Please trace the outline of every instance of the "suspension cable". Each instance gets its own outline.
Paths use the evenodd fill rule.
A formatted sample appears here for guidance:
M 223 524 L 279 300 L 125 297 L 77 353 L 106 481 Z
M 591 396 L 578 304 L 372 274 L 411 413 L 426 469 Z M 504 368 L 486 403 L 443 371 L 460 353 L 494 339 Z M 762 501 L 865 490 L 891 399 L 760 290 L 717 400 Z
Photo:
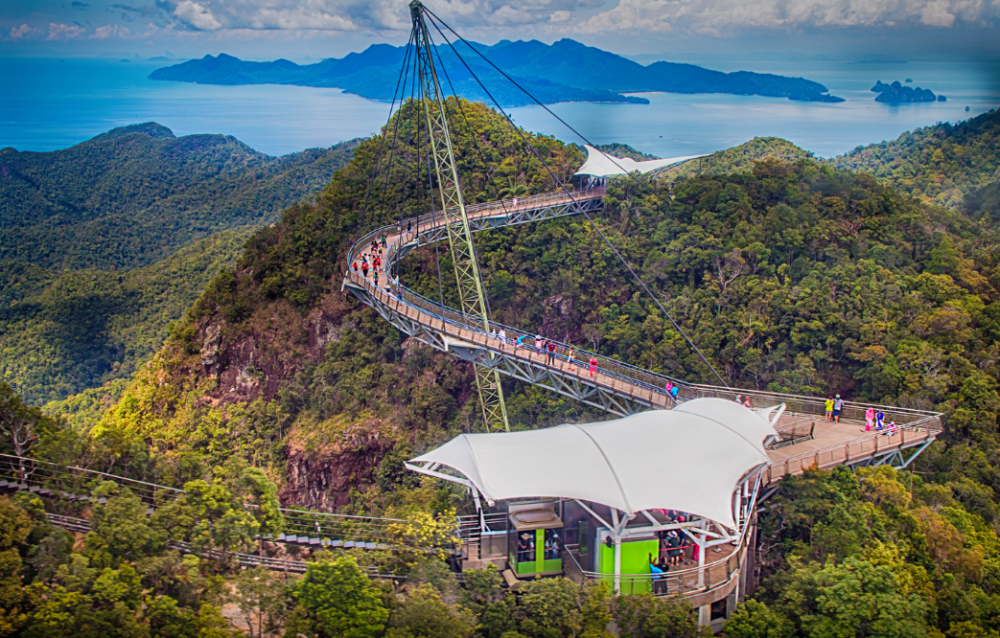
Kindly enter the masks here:
M 729 387 L 725 380 L 711 364 L 706 357 L 650 290 L 645 283 L 597 225 L 588 213 L 581 208 L 581 212 L 587 220 L 630 273 L 634 279 L 694 350 L 705 364 L 724 386 Z M 446 42 L 470 74 L 475 80 L 532 152 L 541 162 L 554 181 L 576 205 L 576 200 L 564 184 L 556 175 L 523 133 L 519 127 L 515 126 L 509 116 L 467 63 L 457 51 L 449 39 L 442 34 Z M 432 23 L 439 22 L 449 31 L 489 63 L 536 103 L 541 103 L 494 65 L 431 11 L 425 7 L 425 11 L 432 16 Z M 548 112 L 561 121 L 551 110 L 542 105 Z M 580 137 L 589 143 L 581 134 Z M 570 130 L 576 131 L 567 125 Z
M 355 230 L 351 245 L 354 246 L 367 217 L 368 207 L 371 192 L 378 166 L 384 147 L 386 134 L 383 134 L 380 141 L 379 148 L 369 178 L 366 189 L 361 218 Z M 386 129 L 392 117 L 394 108 L 400 85 L 402 81 L 405 69 L 401 66 L 400 72 L 390 108 L 386 124 Z M 407 47 L 413 42 L 414 34 L 411 32 Z
M 432 45 L 430 48 L 432 55 L 436 54 L 438 63 L 455 98 L 455 102 L 470 134 L 470 138 L 475 139 L 475 134 L 467 118 L 458 93 L 451 81 L 449 75 L 441 57 L 439 49 L 436 51 L 431 38 L 431 34 L 428 31 L 427 36 L 428 42 Z M 493 316 L 488 295 L 483 295 L 488 322 L 491 326 L 493 322 Z M 470 245 L 473 259 L 478 263 L 478 250 L 473 241 Z M 440 34 L 441 32 L 440 28 L 432 21 L 431 23 Z M 484 169 L 488 167 L 487 166 L 484 158 L 480 157 L 483 161 Z M 445 107 L 447 107 L 447 98 L 443 102 Z M 478 148 L 478 144 L 473 144 L 474 149 Z M 485 178 L 486 170 L 484 170 L 484 179 Z
M 584 143 L 596 148 L 596 145 L 536 98 L 516 81 L 479 51 L 429 9 L 425 5 L 424 9 L 432 18 L 432 23 L 438 22 L 454 35 L 457 40 L 463 43 L 490 66 L 549 114 L 580 138 Z M 625 169 L 619 164 L 614 157 L 602 152 L 609 160 L 627 176 L 643 186 L 649 188 L 647 184 Z M 442 34 L 454 53 L 463 63 L 483 89 L 489 94 L 485 86 L 474 74 L 448 39 Z M 498 104 L 498 108 L 508 121 L 513 122 L 504 110 Z

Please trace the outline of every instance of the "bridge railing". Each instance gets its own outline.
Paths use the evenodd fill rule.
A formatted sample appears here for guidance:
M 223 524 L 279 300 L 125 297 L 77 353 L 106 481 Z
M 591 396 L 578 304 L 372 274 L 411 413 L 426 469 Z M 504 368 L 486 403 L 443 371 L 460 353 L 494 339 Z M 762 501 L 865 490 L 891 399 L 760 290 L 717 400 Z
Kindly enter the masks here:
M 474 219 L 514 215 L 520 212 L 571 202 L 575 199 L 582 198 L 590 199 L 604 196 L 604 187 L 598 187 L 591 189 L 569 189 L 569 195 L 562 192 L 548 193 L 476 204 L 466 206 L 467 216 Z M 411 230 L 405 230 L 405 224 L 397 223 L 381 226 L 368 232 L 358 239 L 350 249 L 348 257 L 349 265 L 354 262 L 369 245 L 383 237 L 399 233 L 402 241 L 388 247 L 386 261 L 391 262 L 389 253 L 394 252 L 399 246 L 411 243 L 430 230 L 443 226 L 449 218 L 453 220 L 458 213 L 457 209 L 450 209 L 447 217 L 439 210 L 408 219 Z
M 785 403 L 787 419 L 802 415 L 818 417 L 825 413 L 825 399 L 788 393 L 728 388 L 703 384 L 694 384 L 666 375 L 652 372 L 624 362 L 568 344 L 552 340 L 556 345 L 555 360 L 572 365 L 582 377 L 586 373 L 590 357 L 596 358 L 598 372 L 659 395 L 664 405 L 672 405 L 664 388 L 668 382 L 679 387 L 679 401 L 708 397 L 745 400 L 748 396 L 756 407 L 761 407 Z M 476 333 L 485 345 L 512 347 L 520 336 L 525 336 L 524 350 L 544 356 L 534 345 L 535 334 L 491 320 L 492 331 L 486 330 L 482 318 L 468 315 L 458 310 L 431 300 L 403 286 L 393 283 L 402 293 L 402 298 L 375 286 L 359 274 L 347 273 L 356 284 L 365 286 L 381 303 L 407 305 L 451 326 Z M 917 409 L 856 402 L 845 402 L 841 414 L 841 420 L 864 423 L 868 408 L 885 413 L 885 423 L 895 422 L 900 426 L 928 418 L 941 429 L 941 413 Z M 501 327 L 507 335 L 503 342 L 497 335 Z M 567 354 L 572 347 L 576 355 L 572 360 Z
M 199 550 L 189 543 L 178 541 L 169 541 L 168 546 L 186 553 L 192 553 L 206 559 L 232 561 L 243 567 L 264 567 L 271 570 L 292 573 L 305 573 L 309 563 L 305 561 L 271 557 L 266 555 L 237 552 L 224 552 L 217 550 Z M 86 519 L 47 513 L 47 518 L 52 525 L 76 532 L 87 533 L 92 529 L 91 522 Z M 401 580 L 406 580 L 406 575 L 382 571 L 376 566 L 367 566 L 361 565 L 361 569 L 365 571 L 370 578 Z
M 836 465 L 852 463 L 894 450 L 900 450 L 920 444 L 942 431 L 940 419 L 934 416 L 929 416 L 901 425 L 897 424 L 893 429 L 874 430 L 851 440 L 808 451 L 773 462 L 765 471 L 764 480 L 769 483 L 788 475 L 800 474 L 808 468 L 826 468 Z
M 377 288 L 358 275 L 353 281 L 368 286 L 370 291 L 378 295 L 383 303 L 400 303 L 411 306 L 435 319 L 457 328 L 475 333 L 482 339 L 484 344 L 499 350 L 501 346 L 512 349 L 520 337 L 525 337 L 519 349 L 545 357 L 545 352 L 534 346 L 536 334 L 493 321 L 489 322 L 493 331 L 486 330 L 482 318 L 467 315 L 455 309 L 435 302 L 405 287 L 401 287 L 403 292 L 402 300 Z M 561 342 L 549 339 L 557 346 L 553 358 L 569 366 L 581 376 L 587 375 L 590 357 L 596 359 L 597 371 L 605 375 L 614 377 L 637 388 L 641 388 L 660 395 L 664 405 L 673 405 L 663 388 L 668 381 L 679 385 L 684 382 L 668 376 L 650 372 L 615 359 Z M 501 328 L 506 332 L 506 338 L 501 340 L 498 334 Z M 569 354 L 571 349 L 575 351 L 575 356 L 571 358 Z
M 743 401 L 749 396 L 754 406 L 760 407 L 785 403 L 787 416 L 804 415 L 819 416 L 825 413 L 824 399 L 786 393 L 726 388 L 704 384 L 692 384 L 668 375 L 654 372 L 569 344 L 553 341 L 556 345 L 555 359 L 573 368 L 582 377 L 586 372 L 591 358 L 596 359 L 598 371 L 637 388 L 649 391 L 660 398 L 664 406 L 673 405 L 665 389 L 667 382 L 678 387 L 678 399 L 682 401 L 695 398 L 712 397 Z M 490 321 L 491 330 L 487 330 L 481 317 L 467 315 L 461 311 L 430 300 L 399 284 L 398 278 L 391 281 L 397 292 L 390 295 L 359 274 L 348 270 L 348 277 L 356 284 L 365 286 L 380 303 L 391 305 L 405 304 L 451 326 L 478 334 L 482 345 L 497 347 L 502 343 L 496 334 L 502 327 L 507 336 L 503 346 L 512 346 L 520 336 L 524 336 L 526 350 L 546 356 L 533 346 L 535 333 Z M 885 412 L 885 423 L 896 422 L 899 426 L 928 418 L 935 420 L 940 428 L 942 414 L 936 412 L 856 402 L 845 402 L 840 418 L 847 421 L 865 422 L 865 413 L 869 408 Z M 558 192 L 519 198 L 516 209 L 521 210 L 546 206 L 569 198 L 563 193 Z M 490 214 L 501 210 L 508 215 L 514 207 L 512 199 L 501 202 L 490 202 L 466 207 L 470 216 Z M 352 263 L 363 248 L 383 234 L 390 235 L 397 231 L 397 225 L 390 225 L 372 231 L 353 245 L 349 256 Z M 419 216 L 417 228 L 409 234 L 413 237 L 423 228 L 444 224 L 444 216 L 439 212 Z M 574 196 L 602 195 L 603 191 L 573 191 Z M 396 242 L 390 247 L 385 262 L 392 263 L 391 254 L 400 247 Z M 577 356 L 571 358 L 567 355 L 572 348 Z

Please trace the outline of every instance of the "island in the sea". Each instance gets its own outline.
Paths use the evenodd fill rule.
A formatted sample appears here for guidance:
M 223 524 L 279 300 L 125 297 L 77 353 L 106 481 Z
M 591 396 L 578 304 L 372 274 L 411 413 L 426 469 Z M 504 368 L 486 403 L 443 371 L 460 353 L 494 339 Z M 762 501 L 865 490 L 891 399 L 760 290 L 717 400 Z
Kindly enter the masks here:
M 449 71 L 448 81 L 459 95 L 474 100 L 489 101 L 472 74 L 484 81 L 502 107 L 532 105 L 532 100 L 478 56 L 482 53 L 542 103 L 577 101 L 588 102 L 648 103 L 647 99 L 631 94 L 648 92 L 691 93 L 718 93 L 779 97 L 803 101 L 840 102 L 844 99 L 829 94 L 826 86 L 806 79 L 743 71 L 724 73 L 689 64 L 658 62 L 645 66 L 612 53 L 564 38 L 550 45 L 537 41 L 502 41 L 492 46 L 456 43 L 457 54 L 463 56 L 464 65 L 451 48 L 439 48 L 438 53 Z M 249 62 L 224 54 L 202 58 L 155 70 L 150 79 L 224 85 L 263 84 L 267 83 L 336 88 L 373 100 L 392 100 L 406 47 L 379 44 L 338 59 L 332 58 L 313 64 L 301 65 L 282 59 L 270 62 Z
M 932 91 L 918 87 L 914 88 L 903 86 L 899 81 L 895 81 L 890 84 L 886 84 L 878 80 L 871 90 L 877 93 L 876 101 L 893 104 L 906 103 L 929 102 L 939 101 L 943 102 L 948 99 L 943 95 L 936 96 Z M 907 82 L 913 81 L 908 79 Z

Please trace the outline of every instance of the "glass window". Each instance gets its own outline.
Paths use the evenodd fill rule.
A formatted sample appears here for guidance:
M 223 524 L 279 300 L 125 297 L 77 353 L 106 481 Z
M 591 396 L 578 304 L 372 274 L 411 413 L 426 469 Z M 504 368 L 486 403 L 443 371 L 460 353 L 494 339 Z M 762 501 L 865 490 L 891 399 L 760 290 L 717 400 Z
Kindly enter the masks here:
M 522 531 L 518 532 L 517 553 L 517 562 L 519 563 L 535 561 L 535 535 L 534 531 Z
M 545 529 L 545 560 L 555 560 L 561 558 L 562 540 L 560 533 L 563 530 L 557 529 Z

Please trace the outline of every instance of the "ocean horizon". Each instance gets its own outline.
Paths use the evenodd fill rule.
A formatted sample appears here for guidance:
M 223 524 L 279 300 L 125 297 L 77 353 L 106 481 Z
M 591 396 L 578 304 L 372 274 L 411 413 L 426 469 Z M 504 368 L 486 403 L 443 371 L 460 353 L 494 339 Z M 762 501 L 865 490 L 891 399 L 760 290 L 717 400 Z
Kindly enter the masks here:
M 661 157 L 709 153 L 731 147 L 757 137 L 780 136 L 821 157 L 833 157 L 862 145 L 894 139 L 907 131 L 941 122 L 958 122 L 1000 106 L 1000 89 L 992 84 L 997 68 L 952 62 L 914 62 L 907 64 L 853 64 L 835 61 L 758 61 L 750 64 L 714 59 L 706 67 L 725 71 L 746 70 L 801 77 L 821 82 L 845 103 L 796 102 L 782 98 L 720 94 L 643 93 L 651 104 L 560 103 L 547 106 L 596 144 L 619 142 Z M 0 79 L 9 90 L 0 104 L 0 148 L 11 147 L 21 151 L 50 151 L 72 146 L 116 127 L 155 120 L 180 135 L 203 133 L 231 135 L 264 154 L 279 155 L 375 134 L 390 115 L 390 103 L 368 100 L 336 89 L 278 85 L 225 86 L 155 81 L 146 76 L 166 62 L 101 60 L 81 58 L 11 58 L 0 60 Z M 948 97 L 946 102 L 891 105 L 876 102 L 870 88 L 877 81 L 906 80 Z M 582 141 L 538 106 L 506 109 L 517 125 L 570 142 Z

